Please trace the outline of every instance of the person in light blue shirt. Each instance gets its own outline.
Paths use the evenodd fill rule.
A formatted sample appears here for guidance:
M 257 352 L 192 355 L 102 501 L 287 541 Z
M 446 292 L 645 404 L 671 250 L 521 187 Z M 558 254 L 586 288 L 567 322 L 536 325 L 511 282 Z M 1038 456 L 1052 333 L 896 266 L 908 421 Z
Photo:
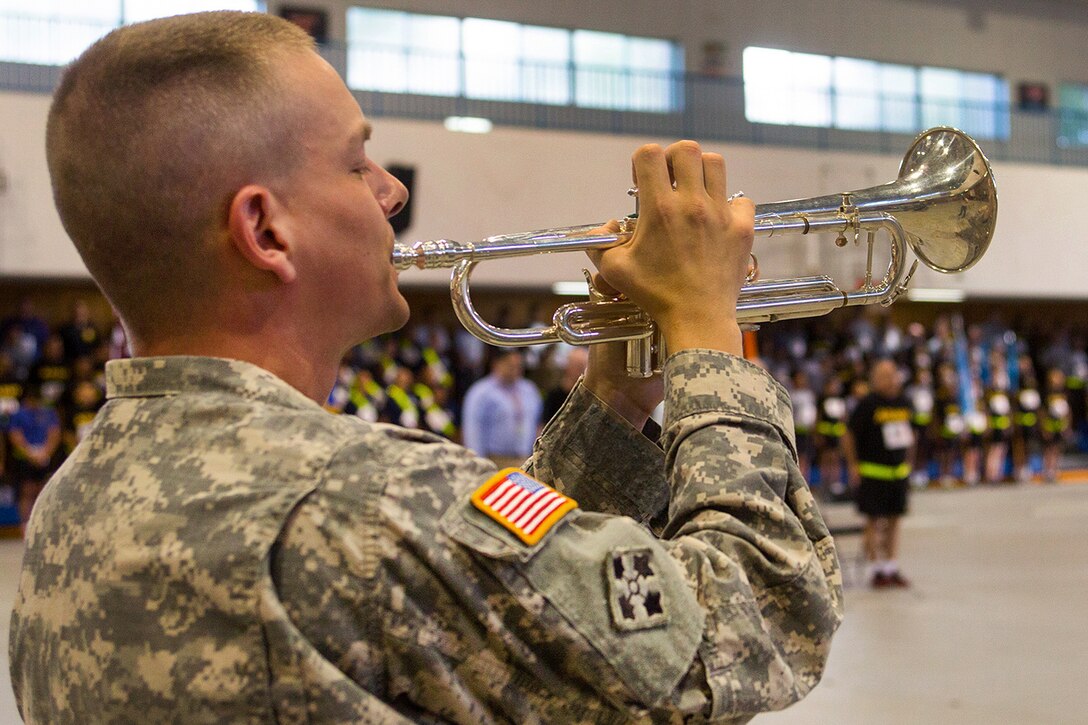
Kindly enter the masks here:
M 462 410 L 463 444 L 481 455 L 491 458 L 501 465 L 518 465 L 532 453 L 532 447 L 541 421 L 542 401 L 539 391 L 533 383 L 525 378 L 522 357 L 518 351 L 508 349 L 498 353 L 492 362 L 491 373 L 473 384 L 467 391 Z

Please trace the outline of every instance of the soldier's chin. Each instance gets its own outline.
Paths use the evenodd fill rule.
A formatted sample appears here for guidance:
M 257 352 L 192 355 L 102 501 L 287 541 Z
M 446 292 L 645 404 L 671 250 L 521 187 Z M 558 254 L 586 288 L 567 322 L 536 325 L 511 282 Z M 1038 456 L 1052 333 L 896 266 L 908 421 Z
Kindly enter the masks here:
M 408 321 L 410 317 L 410 307 L 407 301 L 401 293 L 397 289 L 389 315 L 389 323 L 392 327 L 387 331 L 392 332 L 401 329 Z

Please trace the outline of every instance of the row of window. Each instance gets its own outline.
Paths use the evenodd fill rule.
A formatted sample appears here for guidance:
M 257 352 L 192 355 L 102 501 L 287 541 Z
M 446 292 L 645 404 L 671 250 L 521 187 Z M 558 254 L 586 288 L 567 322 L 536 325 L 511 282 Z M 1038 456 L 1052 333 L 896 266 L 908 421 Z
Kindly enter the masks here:
M 347 10 L 346 82 L 357 90 L 664 113 L 683 111 L 684 64 L 681 46 L 668 40 L 577 29 L 573 30 L 486 19 L 429 15 L 353 6 Z M 743 54 L 745 118 L 754 123 L 910 133 L 936 125 L 953 125 L 983 139 L 1009 137 L 1009 84 L 998 75 L 750 47 Z M 114 26 L 162 16 L 211 9 L 265 10 L 260 0 L 0 0 L 0 61 L 63 65 Z M 1060 124 L 1059 143 L 1068 146 L 1088 146 L 1088 86 L 1063 84 L 1059 91 Z
M 743 67 L 746 118 L 751 122 L 907 133 L 939 125 L 954 126 L 980 138 L 1008 138 L 1009 110 L 1008 84 L 1000 76 L 933 67 L 917 67 L 844 57 L 834 57 L 749 46 L 743 53 Z
M 677 81 L 683 73 L 683 58 L 678 44 L 666 40 L 584 30 L 571 30 L 476 18 L 447 17 L 355 7 L 347 10 L 347 84 L 355 89 L 600 108 L 662 112 L 677 111 L 681 106 Z
M 54 65 L 63 65 L 71 61 L 87 47 L 112 29 L 122 25 L 183 13 L 228 9 L 250 11 L 265 10 L 264 3 L 256 0 L 32 0 L 0 0 L 0 61 Z

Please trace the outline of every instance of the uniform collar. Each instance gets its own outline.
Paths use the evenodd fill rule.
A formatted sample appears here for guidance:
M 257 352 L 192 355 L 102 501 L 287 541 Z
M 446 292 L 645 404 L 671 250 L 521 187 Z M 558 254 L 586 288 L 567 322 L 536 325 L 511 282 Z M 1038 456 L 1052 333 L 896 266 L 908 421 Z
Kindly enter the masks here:
M 130 398 L 170 396 L 188 393 L 228 393 L 249 399 L 262 400 L 301 409 L 319 406 L 295 388 L 265 369 L 247 362 L 221 358 L 190 356 L 165 356 L 110 360 L 106 365 L 107 398 Z

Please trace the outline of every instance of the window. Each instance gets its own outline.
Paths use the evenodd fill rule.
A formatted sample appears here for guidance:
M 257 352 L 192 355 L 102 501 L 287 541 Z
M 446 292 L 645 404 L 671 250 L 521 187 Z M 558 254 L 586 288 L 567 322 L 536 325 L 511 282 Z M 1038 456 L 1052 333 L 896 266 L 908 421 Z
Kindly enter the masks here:
M 465 95 L 470 98 L 562 104 L 570 103 L 570 83 L 568 77 L 570 58 L 569 32 L 561 29 L 522 25 L 511 22 L 472 18 L 462 20 L 462 37 L 465 74 Z
M 358 7 L 347 10 L 348 57 L 347 82 L 351 88 L 398 93 L 416 93 L 493 100 L 663 112 L 677 110 L 680 104 L 678 89 L 682 60 L 678 46 L 670 41 L 581 30 L 569 30 L 478 18 L 453 18 Z
M 49 65 L 64 65 L 72 60 L 91 44 L 111 30 L 124 24 L 177 14 L 219 9 L 264 10 L 264 3 L 256 0 L 35 0 L 0 0 L 0 61 Z
M 1007 138 L 1009 133 L 1007 84 L 999 76 L 943 68 L 906 66 L 845 57 L 832 57 L 749 46 L 743 54 L 746 117 L 750 122 L 909 133 L 940 125 L 955 126 L 981 138 Z
M 1081 147 L 1088 146 L 1088 86 L 1077 84 L 1064 83 L 1059 86 L 1058 104 L 1059 126 L 1058 145 L 1064 147 Z

